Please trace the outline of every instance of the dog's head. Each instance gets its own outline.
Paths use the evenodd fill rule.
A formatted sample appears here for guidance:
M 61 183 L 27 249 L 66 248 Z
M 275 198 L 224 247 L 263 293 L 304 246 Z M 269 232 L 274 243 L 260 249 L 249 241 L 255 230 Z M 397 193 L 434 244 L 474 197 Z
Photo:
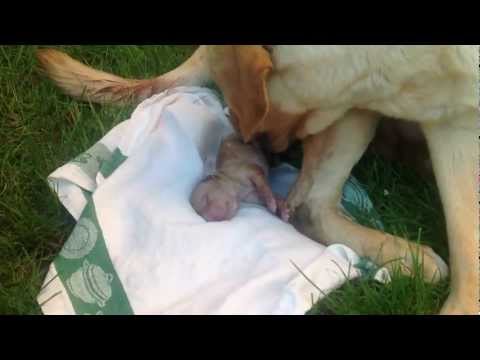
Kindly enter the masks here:
M 269 101 L 266 83 L 267 79 L 273 68 L 270 54 L 261 45 L 221 45 L 219 46 L 211 46 L 209 50 L 210 63 L 212 68 L 210 70 L 214 80 L 221 90 L 230 109 L 232 124 L 241 135 L 246 142 L 253 140 L 256 136 L 262 133 L 264 122 L 269 111 Z

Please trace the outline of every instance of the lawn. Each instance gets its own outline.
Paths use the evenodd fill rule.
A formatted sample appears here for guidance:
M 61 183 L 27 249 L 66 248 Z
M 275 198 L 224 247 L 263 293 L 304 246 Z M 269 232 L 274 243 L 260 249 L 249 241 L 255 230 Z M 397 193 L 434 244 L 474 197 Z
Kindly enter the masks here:
M 41 314 L 35 300 L 48 265 L 59 250 L 74 226 L 74 221 L 49 189 L 45 179 L 52 171 L 92 145 L 115 125 L 128 117 L 133 107 L 100 106 L 77 102 L 63 95 L 39 73 L 34 55 L 35 46 L 0 46 L 0 151 L 0 314 Z M 445 224 L 437 191 L 433 184 L 423 180 L 410 169 L 369 156 L 363 159 L 355 168 L 354 174 L 366 187 L 387 230 L 391 233 L 430 245 L 443 259 L 448 259 Z M 438 311 L 448 292 L 447 281 L 434 285 L 424 283 L 418 274 L 410 278 L 394 274 L 392 282 L 386 286 L 367 280 L 350 281 L 311 310 L 310 314 L 430 314 Z M 168 71 L 182 62 L 194 49 L 190 46 L 54 46 L 94 67 L 128 77 L 147 77 Z

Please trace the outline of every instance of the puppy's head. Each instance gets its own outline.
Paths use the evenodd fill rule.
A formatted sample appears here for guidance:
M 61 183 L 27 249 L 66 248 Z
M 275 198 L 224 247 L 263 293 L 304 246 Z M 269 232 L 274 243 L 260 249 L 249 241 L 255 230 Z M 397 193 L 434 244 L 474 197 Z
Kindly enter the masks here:
M 230 109 L 232 124 L 242 136 L 244 141 L 249 142 L 262 132 L 264 122 L 269 110 L 269 101 L 266 83 L 267 79 L 273 68 L 270 54 L 261 45 L 229 45 L 227 46 L 211 46 L 208 54 L 211 66 L 210 70 L 214 80 L 220 88 Z
M 191 196 L 191 204 L 195 211 L 207 221 L 224 221 L 232 219 L 235 215 L 238 209 L 238 204 L 237 197 L 234 191 L 227 185 L 213 177 L 208 177 L 195 188 Z

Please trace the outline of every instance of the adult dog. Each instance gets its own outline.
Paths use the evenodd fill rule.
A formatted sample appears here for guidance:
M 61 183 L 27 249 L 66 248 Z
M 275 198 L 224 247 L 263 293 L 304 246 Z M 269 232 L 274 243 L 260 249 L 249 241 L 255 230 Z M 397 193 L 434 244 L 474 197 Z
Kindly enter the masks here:
M 363 154 L 374 135 L 379 118 L 383 115 L 418 123 L 426 138 L 446 218 L 450 258 L 451 293 L 441 310 L 441 314 L 477 314 L 479 294 L 479 256 L 478 252 L 479 218 L 477 203 L 478 158 L 477 129 L 479 92 L 478 87 L 478 46 L 437 45 L 400 46 L 347 45 L 291 46 L 286 45 L 270 46 L 243 45 L 239 46 L 200 46 L 184 64 L 164 75 L 149 80 L 129 80 L 92 69 L 55 50 L 41 50 L 37 56 L 49 76 L 68 94 L 95 102 L 120 102 L 143 99 L 174 85 L 202 85 L 211 80 L 219 86 L 231 110 L 233 124 L 247 142 L 259 137 L 265 138 L 273 152 L 284 151 L 293 140 L 302 140 L 304 148 L 304 160 L 300 176 L 288 198 L 289 209 L 310 222 L 302 230 L 310 236 L 326 244 L 343 243 L 360 254 L 372 257 L 380 263 L 399 264 L 404 272 L 409 273 L 417 253 L 423 261 L 425 279 L 435 281 L 447 274 L 447 265 L 430 248 L 356 224 L 343 216 L 338 207 L 342 188 L 353 167 Z

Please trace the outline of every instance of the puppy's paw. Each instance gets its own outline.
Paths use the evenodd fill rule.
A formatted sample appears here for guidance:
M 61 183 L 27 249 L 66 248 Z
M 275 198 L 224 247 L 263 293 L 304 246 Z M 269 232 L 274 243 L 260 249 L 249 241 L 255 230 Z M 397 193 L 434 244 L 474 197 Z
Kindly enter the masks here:
M 277 214 L 283 221 L 288 222 L 289 222 L 291 213 L 290 214 L 290 210 L 287 205 L 287 202 L 282 198 L 277 195 L 275 195 L 276 202 L 277 206 Z

